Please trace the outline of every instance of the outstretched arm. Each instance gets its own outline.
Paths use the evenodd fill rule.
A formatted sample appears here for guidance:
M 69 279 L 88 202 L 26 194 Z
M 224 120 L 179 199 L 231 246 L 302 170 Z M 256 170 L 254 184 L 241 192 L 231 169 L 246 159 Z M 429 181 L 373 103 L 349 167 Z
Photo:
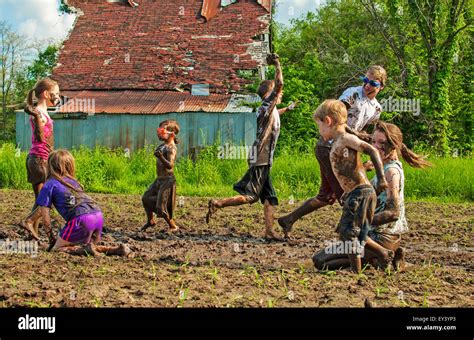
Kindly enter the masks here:
M 386 206 L 384 210 L 374 215 L 372 223 L 375 226 L 397 221 L 399 217 L 400 211 L 399 205 L 400 199 L 399 195 L 400 187 L 400 173 L 395 169 L 389 169 L 386 174 L 386 177 L 388 186 L 386 190 L 387 197 Z

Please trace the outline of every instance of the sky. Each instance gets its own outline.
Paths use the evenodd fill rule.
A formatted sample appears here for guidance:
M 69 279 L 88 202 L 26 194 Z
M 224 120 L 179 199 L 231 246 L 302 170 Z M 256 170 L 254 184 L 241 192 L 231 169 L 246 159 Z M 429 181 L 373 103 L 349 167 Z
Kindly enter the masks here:
M 15 30 L 27 37 L 29 41 L 35 42 L 38 47 L 45 47 L 50 43 L 56 41 L 62 41 L 67 35 L 74 22 L 75 16 L 73 15 L 59 13 L 59 0 L 0 0 L 0 20 L 5 21 Z M 315 11 L 326 0 L 277 0 L 277 12 L 274 18 L 277 22 L 288 24 L 291 19 L 300 17 L 309 11 Z

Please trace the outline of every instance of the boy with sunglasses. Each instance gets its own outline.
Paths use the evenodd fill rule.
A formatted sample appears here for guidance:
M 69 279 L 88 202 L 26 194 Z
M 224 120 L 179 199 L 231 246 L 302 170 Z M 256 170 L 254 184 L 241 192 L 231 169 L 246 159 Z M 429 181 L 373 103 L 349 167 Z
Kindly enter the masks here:
M 380 117 L 382 108 L 376 98 L 378 94 L 385 86 L 387 79 L 387 74 L 384 68 L 378 65 L 374 65 L 369 67 L 365 75 L 361 77 L 363 85 L 346 89 L 339 98 L 346 106 L 348 113 L 347 125 L 349 132 L 356 134 L 359 138 L 364 139 L 369 137 L 365 130 L 370 124 L 376 124 Z M 336 200 L 341 204 L 341 197 L 344 192 L 333 171 L 329 157 L 332 144 L 332 140 L 325 141 L 321 137 L 316 146 L 315 151 L 316 157 L 320 166 L 321 183 L 318 195 L 305 201 L 301 206 L 289 214 L 278 219 L 278 223 L 282 228 L 286 237 L 291 232 L 293 224 L 302 217 L 318 209 L 327 205 L 332 205 Z

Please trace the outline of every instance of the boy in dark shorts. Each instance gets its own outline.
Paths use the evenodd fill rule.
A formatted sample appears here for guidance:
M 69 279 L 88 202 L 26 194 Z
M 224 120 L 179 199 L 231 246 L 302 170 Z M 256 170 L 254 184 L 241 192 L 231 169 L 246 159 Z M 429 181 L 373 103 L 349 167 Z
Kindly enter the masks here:
M 382 266 L 389 263 L 394 254 L 376 243 L 367 236 L 373 219 L 376 203 L 376 191 L 383 192 L 388 186 L 384 175 L 382 162 L 378 152 L 373 146 L 361 140 L 356 135 L 346 132 L 347 112 L 345 105 L 340 100 L 326 100 L 318 108 L 313 117 L 318 126 L 320 133 L 324 141 L 333 140 L 329 156 L 333 172 L 344 192 L 341 198 L 343 202 L 343 212 L 337 228 L 341 241 L 346 242 L 349 246 L 343 249 L 350 249 L 347 254 L 352 268 L 355 272 L 361 273 L 361 251 L 365 246 L 376 254 Z M 368 179 L 360 159 L 359 151 L 369 155 L 374 165 L 378 181 L 379 182 L 375 191 Z
M 257 112 L 257 135 L 252 147 L 256 157 L 249 158 L 249 168 L 247 172 L 239 182 L 234 185 L 234 190 L 240 194 L 230 198 L 218 200 L 210 200 L 208 204 L 208 212 L 206 216 L 206 222 L 209 223 L 210 218 L 218 209 L 230 206 L 236 206 L 248 203 L 252 204 L 260 200 L 264 205 L 265 229 L 265 238 L 269 240 L 280 240 L 273 228 L 274 205 L 278 205 L 278 201 L 275 190 L 273 187 L 270 175 L 274 152 L 280 131 L 280 113 L 276 107 L 281 101 L 283 90 L 283 77 L 280 63 L 278 55 L 273 54 L 267 57 L 268 65 L 274 65 L 276 69 L 276 75 L 274 81 L 266 80 L 261 83 L 257 92 L 263 101 Z
M 374 124 L 379 120 L 382 108 L 376 98 L 377 94 L 383 89 L 387 81 L 387 74 L 384 68 L 378 65 L 373 65 L 368 68 L 365 76 L 361 77 L 363 85 L 346 89 L 339 98 L 345 105 L 348 113 L 348 118 L 346 129 L 355 134 L 367 142 L 370 142 L 370 136 L 364 131 L 369 125 Z M 280 217 L 278 221 L 284 232 L 286 237 L 288 237 L 294 223 L 302 217 L 322 207 L 334 204 L 337 200 L 341 205 L 341 197 L 344 192 L 332 170 L 329 158 L 332 140 L 325 140 L 320 137 L 315 149 L 315 155 L 318 161 L 320 168 L 320 174 L 321 182 L 319 192 L 317 196 L 309 199 L 299 207 L 288 215 Z
M 179 124 L 174 120 L 166 120 L 161 122 L 157 132 L 158 137 L 163 143 L 157 147 L 154 154 L 157 159 L 156 164 L 157 179 L 152 183 L 142 197 L 142 201 L 147 217 L 147 223 L 141 229 L 142 232 L 151 227 L 156 225 L 153 214 L 155 213 L 158 217 L 162 217 L 168 223 L 170 232 L 174 232 L 179 229 L 173 219 L 173 212 L 175 207 L 176 195 L 176 180 L 174 174 L 174 168 L 177 151 L 176 145 L 178 142 L 176 136 L 180 130 Z

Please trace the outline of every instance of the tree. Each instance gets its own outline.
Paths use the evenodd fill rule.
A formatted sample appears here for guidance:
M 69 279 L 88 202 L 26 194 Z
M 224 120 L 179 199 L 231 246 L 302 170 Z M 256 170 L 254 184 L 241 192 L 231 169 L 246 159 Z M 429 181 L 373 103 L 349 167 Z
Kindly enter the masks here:
M 22 57 L 25 51 L 26 47 L 25 39 L 21 36 L 13 31 L 5 22 L 0 21 L 0 80 L 2 109 L 3 123 L 3 134 L 6 135 L 8 106 L 10 103 L 12 91 L 14 84 L 14 80 L 21 68 L 24 61 Z
M 423 50 L 421 57 L 425 60 L 423 65 L 427 80 L 427 112 L 431 122 L 430 140 L 436 151 L 442 154 L 450 153 L 450 125 L 453 118 L 453 110 L 450 99 L 450 92 L 453 74 L 453 66 L 455 58 L 459 51 L 458 39 L 461 32 L 472 26 L 472 6 L 467 5 L 471 2 L 464 0 L 387 0 L 383 1 L 375 0 L 361 0 L 362 4 L 375 22 L 381 36 L 386 42 L 396 57 L 400 65 L 406 90 L 410 89 L 409 77 L 410 78 L 409 60 L 419 60 L 420 52 L 410 48 L 408 43 L 410 34 L 415 38 L 411 41 L 417 41 L 416 46 Z

